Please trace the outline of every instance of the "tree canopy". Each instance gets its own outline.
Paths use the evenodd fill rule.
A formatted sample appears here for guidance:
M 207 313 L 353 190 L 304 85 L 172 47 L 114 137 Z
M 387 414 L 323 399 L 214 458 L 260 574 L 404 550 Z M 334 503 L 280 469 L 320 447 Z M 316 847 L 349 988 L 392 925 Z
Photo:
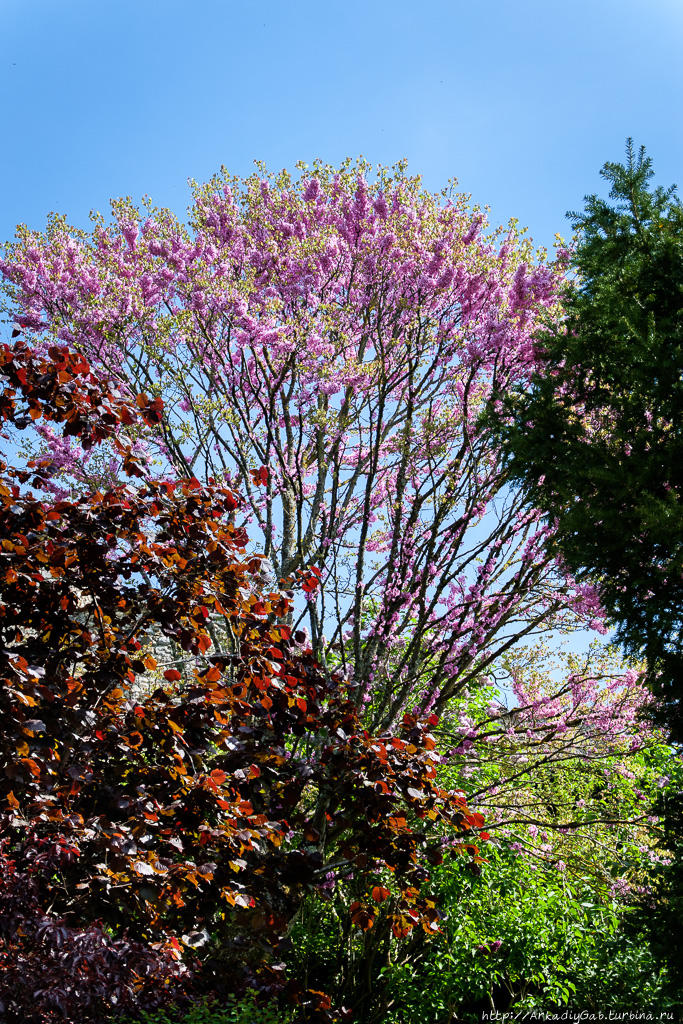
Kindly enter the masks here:
M 535 363 L 533 335 L 557 313 L 564 263 L 549 263 L 516 226 L 491 231 L 482 212 L 457 193 L 433 195 L 401 167 L 372 176 L 367 166 L 315 167 L 295 177 L 258 172 L 245 180 L 222 174 L 196 187 L 187 225 L 165 210 L 135 208 L 130 201 L 114 202 L 111 223 L 97 217 L 92 232 L 77 231 L 55 217 L 44 236 L 22 229 L 1 265 L 13 315 L 42 343 L 67 342 L 85 354 L 97 372 L 124 391 L 160 396 L 165 402 L 158 426 L 136 432 L 135 450 L 151 477 L 165 472 L 219 479 L 243 493 L 253 537 L 269 561 L 272 583 L 315 565 L 322 581 L 299 611 L 317 659 L 336 658 L 341 670 L 359 684 L 358 694 L 373 729 L 398 723 L 406 709 L 441 712 L 452 698 L 489 672 L 502 672 L 502 655 L 524 639 L 577 623 L 601 629 L 602 610 L 591 585 L 577 585 L 547 550 L 547 527 L 507 487 L 498 449 L 478 424 L 495 382 L 527 381 Z M 117 473 L 117 461 L 94 458 L 46 430 L 42 431 L 57 490 L 65 473 L 94 488 Z

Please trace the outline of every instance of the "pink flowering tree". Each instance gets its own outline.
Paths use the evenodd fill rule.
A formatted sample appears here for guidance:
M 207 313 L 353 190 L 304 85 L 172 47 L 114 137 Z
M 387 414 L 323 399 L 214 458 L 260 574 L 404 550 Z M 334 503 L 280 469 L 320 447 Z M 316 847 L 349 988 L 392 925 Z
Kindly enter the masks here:
M 655 798 L 680 759 L 659 731 L 646 726 L 641 715 L 651 697 L 643 690 L 636 671 L 626 668 L 614 649 L 598 639 L 582 654 L 548 648 L 544 643 L 516 648 L 505 657 L 506 682 L 513 681 L 506 695 L 492 676 L 467 694 L 460 694 L 442 718 L 440 730 L 445 750 L 449 783 L 466 787 L 486 821 L 485 827 L 493 842 L 502 842 L 529 859 L 532 865 L 578 874 L 585 881 L 591 877 L 598 895 L 623 897 L 642 890 L 649 866 L 660 858 L 661 823 L 652 810 Z
M 96 370 L 126 392 L 163 397 L 165 412 L 158 428 L 137 429 L 131 440 L 143 474 L 189 474 L 228 482 L 245 493 L 249 523 L 275 580 L 299 578 L 309 599 L 301 610 L 317 657 L 354 678 L 369 726 L 387 729 L 406 709 L 441 714 L 485 677 L 506 668 L 512 651 L 559 630 L 588 627 L 605 631 L 595 590 L 569 576 L 553 554 L 550 527 L 508 487 L 497 449 L 480 423 L 493 386 L 524 383 L 536 365 L 533 335 L 560 314 L 558 298 L 565 262 L 549 263 L 514 226 L 489 232 L 484 214 L 459 194 L 432 195 L 400 167 L 372 175 L 368 166 L 316 167 L 298 176 L 257 174 L 243 181 L 224 174 L 195 187 L 187 226 L 166 210 L 138 210 L 128 201 L 115 201 L 110 224 L 96 216 L 92 233 L 77 231 L 56 217 L 42 236 L 21 227 L 1 262 L 12 317 L 46 345 L 61 342 L 82 349 Z M 65 488 L 70 476 L 97 486 L 118 474 L 116 451 L 98 460 L 44 427 L 41 441 L 53 457 L 54 488 Z M 576 687 L 568 681 L 530 706 L 523 693 L 514 720 L 535 736 L 536 721 L 568 714 Z M 595 695 L 610 704 L 609 690 Z

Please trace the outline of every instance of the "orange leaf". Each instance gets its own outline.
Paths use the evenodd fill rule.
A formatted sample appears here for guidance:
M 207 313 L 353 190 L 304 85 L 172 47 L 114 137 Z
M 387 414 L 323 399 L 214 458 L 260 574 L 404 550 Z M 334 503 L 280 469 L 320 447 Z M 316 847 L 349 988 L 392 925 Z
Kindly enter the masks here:
M 37 763 L 33 759 L 24 757 L 22 760 L 23 763 L 27 764 L 31 771 L 34 776 L 39 777 L 40 775 L 40 769 Z
M 201 673 L 199 677 L 203 682 L 216 682 L 220 679 L 221 675 L 219 667 L 213 664 L 207 671 Z

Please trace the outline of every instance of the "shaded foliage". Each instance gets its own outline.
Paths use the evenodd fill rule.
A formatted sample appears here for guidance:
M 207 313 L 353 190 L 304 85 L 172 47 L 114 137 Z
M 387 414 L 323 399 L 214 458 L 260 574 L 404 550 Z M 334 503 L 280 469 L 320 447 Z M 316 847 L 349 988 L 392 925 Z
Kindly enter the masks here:
M 679 762 L 679 769 L 663 792 L 655 809 L 661 819 L 663 834 L 661 844 L 664 856 L 653 872 L 652 892 L 645 895 L 640 904 L 640 918 L 644 923 L 650 944 L 659 961 L 667 965 L 669 978 L 667 991 L 671 998 L 681 1000 L 683 991 L 683 943 L 681 939 L 681 922 L 683 918 L 683 780 Z
M 257 1002 L 252 992 L 239 999 L 232 997 L 222 1000 L 220 1006 L 210 1000 L 195 1001 L 189 1008 L 183 1009 L 171 1006 L 160 1010 L 145 1012 L 133 1022 L 126 1021 L 126 1024 L 294 1024 L 296 1010 L 283 1010 L 273 1003 L 266 1004 Z

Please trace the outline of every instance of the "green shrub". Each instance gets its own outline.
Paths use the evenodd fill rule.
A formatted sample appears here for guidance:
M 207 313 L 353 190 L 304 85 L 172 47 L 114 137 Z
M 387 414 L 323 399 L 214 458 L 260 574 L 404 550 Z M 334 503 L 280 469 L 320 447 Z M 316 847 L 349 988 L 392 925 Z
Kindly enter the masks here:
M 664 970 L 657 965 L 647 942 L 631 921 L 627 930 L 628 909 L 598 900 L 589 881 L 566 879 L 561 873 L 536 870 L 522 858 L 504 849 L 490 853 L 490 863 L 479 878 L 473 878 L 455 865 L 434 873 L 441 905 L 451 908 L 441 934 L 425 947 L 422 956 L 390 970 L 389 986 L 400 1009 L 391 1020 L 402 1022 L 418 1012 L 423 1023 L 448 1021 L 448 1011 L 457 1010 L 461 1021 L 478 1021 L 481 1009 L 554 1011 L 566 1007 L 593 1010 L 667 1009 Z
M 293 1012 L 279 1010 L 276 1004 L 258 1005 L 253 992 L 238 1000 L 234 997 L 229 997 L 228 1001 L 220 1005 L 214 1002 L 202 1000 L 183 1010 L 170 1008 L 168 1010 L 144 1013 L 129 1024 L 294 1024 Z
M 507 848 L 491 846 L 487 851 L 488 863 L 477 877 L 459 859 L 433 869 L 432 878 L 437 906 L 447 911 L 440 934 L 431 938 L 419 929 L 404 943 L 379 944 L 373 962 L 369 962 L 366 935 L 339 932 L 342 915 L 336 913 L 335 902 L 310 907 L 292 935 L 291 973 L 307 977 L 309 985 L 335 993 L 338 1000 L 356 1008 L 355 1022 L 379 1024 L 450 1024 L 454 1013 L 462 1024 L 478 1024 L 483 1010 L 554 1011 L 570 1008 L 578 1010 L 664 1010 L 676 1008 L 666 994 L 666 972 L 654 957 L 635 912 L 623 904 L 599 899 L 591 879 L 572 879 L 557 871 L 535 869 L 527 860 Z M 366 994 L 362 997 L 360 983 L 365 973 Z

